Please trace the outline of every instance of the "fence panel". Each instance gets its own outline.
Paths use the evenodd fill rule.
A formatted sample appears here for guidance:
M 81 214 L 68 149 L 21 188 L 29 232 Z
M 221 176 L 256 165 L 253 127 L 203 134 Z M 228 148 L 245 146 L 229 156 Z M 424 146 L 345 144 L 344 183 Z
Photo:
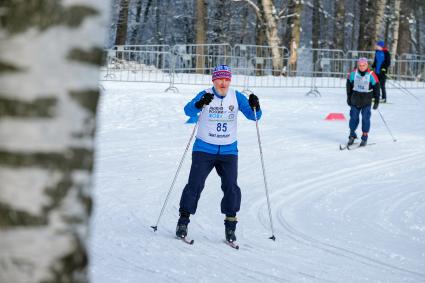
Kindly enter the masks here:
M 207 44 L 203 45 L 175 45 L 172 51 L 175 58 L 174 71 L 174 84 L 185 84 L 208 85 L 211 83 L 211 74 L 214 67 L 218 65 L 225 64 L 231 66 L 232 70 L 232 85 L 237 86 L 243 86 L 246 67 L 246 60 L 242 57 L 232 56 L 232 47 L 228 44 Z
M 107 50 L 106 59 L 105 58 L 106 64 L 101 70 L 101 79 L 108 81 L 153 82 L 170 82 L 171 78 L 173 64 L 173 59 L 169 50 L 170 46 L 151 45 L 149 46 L 115 46 L 114 49 Z
M 403 60 L 399 59 L 394 62 L 393 72 L 387 75 L 391 79 L 398 80 L 401 85 L 412 88 L 418 87 L 420 88 L 424 87 L 425 83 L 425 60 Z
M 176 56 L 175 65 L 175 70 L 184 70 L 190 73 L 205 74 L 209 74 L 213 68 L 219 64 L 224 64 L 229 62 L 224 58 L 230 58 L 231 54 L 231 46 L 227 44 L 209 44 L 197 45 L 194 44 L 190 45 L 175 45 L 172 50 L 173 55 Z
M 223 63 L 231 66 L 233 75 L 232 85 L 245 88 L 262 87 L 278 88 L 291 87 L 327 87 L 345 87 L 346 74 L 356 66 L 358 57 L 367 57 L 372 64 L 375 51 L 359 51 L 351 50 L 345 53 L 341 50 L 300 48 L 290 56 L 288 49 L 284 47 L 279 48 L 280 62 L 282 69 L 278 76 L 273 67 L 272 49 L 267 46 L 245 45 L 237 44 L 233 48 L 228 44 L 213 44 L 193 45 L 176 45 L 172 47 L 165 45 L 135 45 L 115 46 L 111 49 L 105 51 L 104 65 L 101 69 L 101 80 L 129 81 L 169 83 L 171 88 L 176 84 L 210 85 L 212 68 Z M 398 60 L 394 60 L 388 74 L 389 79 L 398 80 L 400 85 L 412 88 L 425 88 L 425 56 L 413 54 L 402 54 Z M 390 83 L 387 88 L 392 88 Z
M 403 53 L 399 58 L 399 59 L 404 60 L 425 60 L 425 55 L 412 54 L 408 53 Z
M 245 74 L 249 76 L 254 76 L 273 75 L 273 61 L 272 48 L 268 46 L 251 45 L 247 45 L 237 44 L 233 49 L 232 55 L 235 57 L 242 57 L 246 58 L 247 65 Z M 279 74 L 287 72 L 284 67 L 288 64 L 287 63 L 289 56 L 289 50 L 285 47 L 279 47 L 278 50 L 279 54 L 279 58 L 277 64 L 281 70 L 274 70 Z

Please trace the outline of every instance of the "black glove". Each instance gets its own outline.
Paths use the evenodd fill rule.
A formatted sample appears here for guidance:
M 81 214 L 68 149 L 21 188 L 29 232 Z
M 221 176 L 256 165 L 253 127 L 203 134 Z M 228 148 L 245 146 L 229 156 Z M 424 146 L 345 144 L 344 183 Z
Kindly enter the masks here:
M 259 98 L 254 94 L 250 94 L 249 97 L 249 104 L 252 109 L 256 108 L 256 111 L 259 111 L 260 109 Z
M 209 105 L 209 104 L 212 100 L 214 96 L 212 93 L 205 93 L 200 100 L 195 103 L 195 107 L 199 109 L 200 109 L 205 105 Z
M 376 99 L 373 105 L 373 109 L 376 110 L 378 108 L 379 102 L 377 102 Z

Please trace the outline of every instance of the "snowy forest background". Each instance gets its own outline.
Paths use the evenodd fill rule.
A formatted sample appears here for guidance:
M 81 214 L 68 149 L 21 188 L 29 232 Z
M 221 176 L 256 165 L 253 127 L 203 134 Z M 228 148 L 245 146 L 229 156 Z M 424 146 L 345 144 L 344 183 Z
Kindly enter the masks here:
M 291 49 L 291 42 L 296 43 L 295 47 L 350 50 L 373 50 L 376 40 L 384 40 L 391 53 L 396 54 L 410 53 L 425 54 L 425 0 L 362 0 L 358 1 L 306 0 L 159 0 L 112 0 L 112 18 L 106 43 L 106 49 L 116 45 L 127 45 L 164 44 L 168 45 L 181 44 L 228 43 L 232 45 L 237 44 L 268 45 L 266 34 L 268 22 L 264 14 L 264 5 L 271 5 L 274 19 L 277 27 L 279 45 Z
M 130 51 L 111 52 L 109 64 L 99 73 L 104 47 L 126 44 L 187 44 L 216 43 L 269 45 L 273 51 L 277 45 L 293 48 L 332 48 L 345 50 L 371 50 L 376 40 L 384 39 L 393 54 L 425 54 L 425 0 L 296 1 L 292 0 L 55 0 L 1 0 L 0 5 L 0 282 L 89 282 L 90 273 L 95 282 L 165 282 L 186 282 L 188 265 L 195 271 L 190 274 L 191 281 L 203 281 L 211 274 L 222 282 L 237 278 L 242 282 L 276 281 L 348 281 L 425 282 L 425 240 L 424 151 L 423 84 L 416 84 L 410 91 L 394 79 L 390 103 L 380 106 L 398 139 L 396 146 L 389 138 L 389 128 L 382 115 L 373 115 L 375 147 L 365 153 L 337 155 L 337 144 L 346 138 L 346 123 L 321 123 L 325 113 L 348 111 L 338 85 L 330 87 L 323 98 L 313 100 L 305 94 L 316 81 L 281 77 L 271 80 L 244 80 L 244 86 L 257 88 L 268 111 L 262 120 L 266 161 L 270 172 L 277 234 L 284 235 L 275 243 L 257 241 L 268 233 L 263 224 L 266 214 L 258 154 L 250 151 L 258 146 L 253 123 L 241 123 L 241 153 L 242 173 L 257 179 L 242 179 L 242 185 L 259 189 L 247 191 L 245 216 L 240 235 L 243 249 L 237 254 L 216 246 L 222 237 L 221 217 L 214 202 L 208 202 L 192 225 L 198 248 L 190 250 L 176 244 L 173 238 L 177 208 L 170 205 L 163 232 L 155 234 L 149 227 L 155 219 L 184 144 L 193 128 L 186 124 L 182 108 L 209 76 L 189 73 L 194 66 L 177 69 L 168 62 L 183 55 L 167 53 L 154 56 L 155 67 L 172 66 L 157 72 Z M 415 71 L 423 71 L 423 59 L 399 64 Z M 164 92 L 164 83 L 179 84 L 180 94 Z M 211 190 L 209 197 L 219 200 L 221 190 Z M 282 87 L 301 87 L 282 95 Z M 181 177 L 175 187 L 183 188 L 185 180 Z M 326 84 L 335 78 L 316 78 Z M 418 73 L 411 72 L 407 78 L 413 81 Z M 188 53 L 191 64 L 198 54 Z M 196 67 L 206 74 L 209 66 Z M 219 187 L 217 178 L 208 185 Z M 141 55 L 160 53 L 138 51 Z M 97 188 L 93 189 L 93 171 Z M 225 268 L 237 262 L 237 268 Z M 163 108 L 164 102 L 175 106 Z

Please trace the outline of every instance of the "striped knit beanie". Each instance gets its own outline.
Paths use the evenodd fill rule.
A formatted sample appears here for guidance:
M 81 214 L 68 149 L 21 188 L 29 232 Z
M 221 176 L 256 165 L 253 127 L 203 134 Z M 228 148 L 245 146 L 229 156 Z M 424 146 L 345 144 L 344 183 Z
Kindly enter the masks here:
M 226 65 L 220 65 L 216 67 L 215 67 L 212 74 L 212 81 L 216 80 L 217 79 L 224 79 L 231 80 L 232 75 L 230 67 Z

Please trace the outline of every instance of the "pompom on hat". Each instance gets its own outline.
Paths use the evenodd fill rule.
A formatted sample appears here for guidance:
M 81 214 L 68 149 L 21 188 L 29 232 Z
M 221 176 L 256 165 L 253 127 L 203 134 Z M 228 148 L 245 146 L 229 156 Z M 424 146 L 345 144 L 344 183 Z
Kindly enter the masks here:
M 359 58 L 357 62 L 360 63 L 364 63 L 368 64 L 368 59 L 364 57 L 360 57 L 362 58 Z
M 219 79 L 224 79 L 231 80 L 232 75 L 230 67 L 226 65 L 220 65 L 216 67 L 215 67 L 212 73 L 212 81 Z

